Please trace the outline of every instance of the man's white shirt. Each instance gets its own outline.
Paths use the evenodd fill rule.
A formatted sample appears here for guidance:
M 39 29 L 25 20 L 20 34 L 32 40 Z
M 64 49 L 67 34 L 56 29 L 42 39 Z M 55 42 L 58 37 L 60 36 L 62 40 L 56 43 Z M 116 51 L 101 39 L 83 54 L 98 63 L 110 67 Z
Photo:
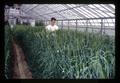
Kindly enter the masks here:
M 53 31 L 58 30 L 58 26 L 57 25 L 51 26 L 53 25 L 50 25 L 46 26 L 46 29 L 50 31 Z

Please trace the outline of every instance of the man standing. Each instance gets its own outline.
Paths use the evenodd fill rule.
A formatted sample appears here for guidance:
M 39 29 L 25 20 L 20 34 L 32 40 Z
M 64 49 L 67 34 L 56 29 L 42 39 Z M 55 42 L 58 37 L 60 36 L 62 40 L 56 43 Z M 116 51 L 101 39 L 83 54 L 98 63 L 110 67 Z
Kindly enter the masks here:
M 54 23 L 56 23 L 56 20 L 53 16 L 51 19 L 50 25 L 46 26 L 46 30 L 53 31 L 58 30 L 58 26 Z

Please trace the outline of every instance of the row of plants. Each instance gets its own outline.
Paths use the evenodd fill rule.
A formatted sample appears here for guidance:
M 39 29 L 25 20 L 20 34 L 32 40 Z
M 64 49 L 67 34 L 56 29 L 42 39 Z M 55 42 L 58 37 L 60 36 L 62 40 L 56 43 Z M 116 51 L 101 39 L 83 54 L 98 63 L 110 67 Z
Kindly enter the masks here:
M 4 52 L 5 58 L 4 59 L 5 63 L 5 67 L 4 69 L 5 71 L 4 70 L 5 74 L 5 78 L 7 79 L 11 79 L 12 77 L 12 55 L 11 57 L 12 52 L 11 54 L 12 48 L 12 33 L 10 27 L 7 25 L 6 24 L 4 31 L 5 36 L 4 39 L 4 43 L 5 41 L 4 46 Z
M 19 43 L 22 47 L 25 54 L 26 60 L 33 75 L 33 78 L 37 79 L 41 78 L 42 79 L 58 79 L 56 78 L 65 79 L 97 79 L 110 78 L 114 78 L 115 74 L 115 51 L 114 38 L 111 37 L 107 35 L 102 35 L 98 33 L 90 33 L 77 31 L 65 30 L 62 29 L 57 31 L 52 32 L 48 31 L 45 30 L 44 27 L 35 27 L 33 28 L 29 26 L 24 26 L 20 25 L 22 26 L 16 26 L 13 31 L 14 35 Z

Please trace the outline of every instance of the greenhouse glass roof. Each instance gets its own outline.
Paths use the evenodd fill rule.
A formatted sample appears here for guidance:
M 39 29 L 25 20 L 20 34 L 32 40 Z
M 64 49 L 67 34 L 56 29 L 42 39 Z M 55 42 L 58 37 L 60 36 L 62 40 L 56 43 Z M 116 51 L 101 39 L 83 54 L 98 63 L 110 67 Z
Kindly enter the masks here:
M 22 4 L 22 6 L 20 8 L 21 12 L 25 13 L 27 15 L 32 16 L 37 19 L 50 20 L 51 17 L 55 17 L 58 20 L 63 20 L 68 19 L 66 20 L 73 19 L 84 19 L 88 18 L 86 19 L 93 18 L 114 18 L 115 16 L 115 5 L 113 4 Z

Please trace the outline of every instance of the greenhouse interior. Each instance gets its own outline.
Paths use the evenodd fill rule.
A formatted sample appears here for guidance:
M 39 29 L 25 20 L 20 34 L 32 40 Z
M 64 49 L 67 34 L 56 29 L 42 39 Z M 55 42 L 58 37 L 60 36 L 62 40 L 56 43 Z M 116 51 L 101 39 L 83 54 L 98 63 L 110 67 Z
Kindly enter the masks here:
M 115 78 L 115 4 L 16 4 L 8 5 L 6 4 L 4 9 L 5 33 L 5 44 L 4 48 L 5 58 L 5 78 L 8 79 L 111 79 Z

